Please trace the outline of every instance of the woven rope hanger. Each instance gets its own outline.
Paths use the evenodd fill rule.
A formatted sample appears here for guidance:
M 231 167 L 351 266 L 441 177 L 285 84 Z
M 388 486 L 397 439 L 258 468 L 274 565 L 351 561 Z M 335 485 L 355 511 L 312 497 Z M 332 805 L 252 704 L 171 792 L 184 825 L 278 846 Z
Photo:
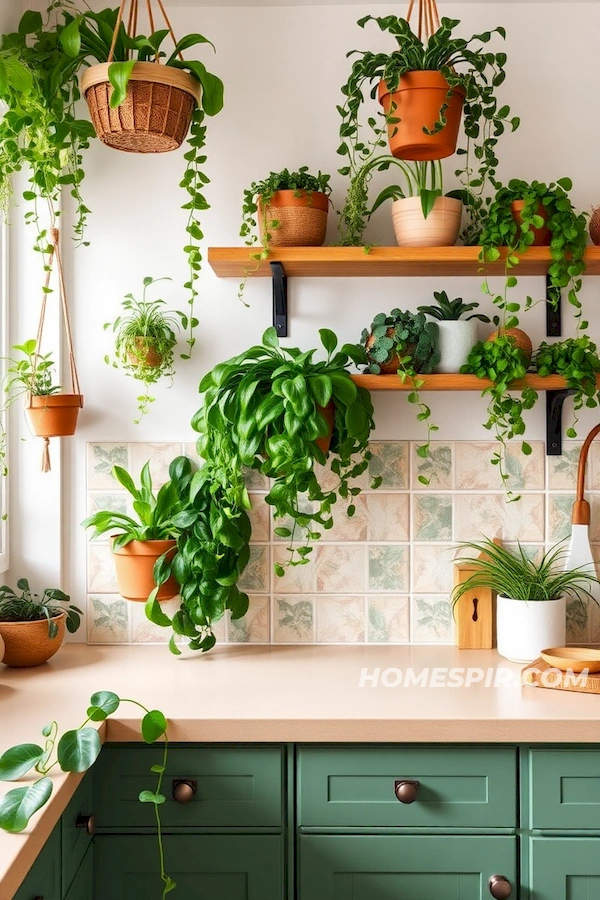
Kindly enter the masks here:
M 36 348 L 32 366 L 32 379 L 36 375 L 37 361 L 41 353 L 41 348 L 49 291 L 49 286 L 52 273 L 53 262 L 55 257 L 59 283 L 59 292 L 68 349 L 72 394 L 80 396 L 80 406 L 83 406 L 79 381 L 74 354 L 71 323 L 66 294 L 66 289 L 59 240 L 59 230 L 53 226 L 50 230 L 51 244 L 46 273 L 40 316 L 36 338 Z M 42 472 L 47 472 L 51 470 L 49 451 L 49 437 L 44 437 L 44 447 L 42 457 Z M 27 396 L 29 409 L 33 406 L 32 393 Z
M 440 28 L 440 21 L 436 0 L 418 0 L 418 26 L 417 35 L 419 39 L 426 43 L 431 36 Z M 416 0 L 410 0 L 406 17 L 406 20 L 409 24 Z
M 138 0 L 130 0 L 130 5 L 126 31 L 130 37 L 135 37 L 137 33 L 138 15 L 138 9 L 139 5 Z M 120 6 L 113 34 L 107 62 L 112 62 L 114 58 L 114 53 L 119 29 L 123 19 L 125 10 L 128 0 L 121 0 Z M 162 1 L 163 0 L 156 0 L 157 5 L 162 15 L 173 41 L 176 46 L 177 41 L 171 24 Z M 145 6 L 147 10 L 151 33 L 154 33 L 155 29 L 154 15 L 152 9 L 152 0 L 146 0 Z M 158 52 L 153 61 L 158 64 L 161 63 Z M 180 60 L 183 60 L 183 55 L 179 53 Z

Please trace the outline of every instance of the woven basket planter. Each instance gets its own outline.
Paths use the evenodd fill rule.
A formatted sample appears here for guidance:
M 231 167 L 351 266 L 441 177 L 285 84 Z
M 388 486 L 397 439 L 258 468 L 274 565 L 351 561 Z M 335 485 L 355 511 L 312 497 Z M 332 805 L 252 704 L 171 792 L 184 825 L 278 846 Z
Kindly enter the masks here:
M 268 242 L 270 247 L 281 246 L 320 246 L 325 242 L 328 208 L 328 199 L 326 194 L 315 191 L 309 192 L 290 190 L 282 190 L 274 193 L 264 209 L 260 198 L 258 204 L 258 218 L 261 241 L 263 241 L 265 220 L 270 237 Z M 270 226 L 273 221 L 280 223 L 277 227 Z
M 8 667 L 33 667 L 43 664 L 53 656 L 62 646 L 65 636 L 65 613 L 62 612 L 52 618 L 58 628 L 57 634 L 53 639 L 48 636 L 48 623 L 46 619 L 17 622 L 0 622 L 0 636 L 3 640 L 5 646 L 1 661 Z
M 83 406 L 83 396 L 79 394 L 54 394 L 47 396 L 31 396 L 30 401 L 31 405 L 26 407 L 26 413 L 31 429 L 36 436 L 47 438 L 69 436 L 75 433 L 79 411 Z
M 158 153 L 170 151 L 179 147 L 187 136 L 195 106 L 200 104 L 201 90 L 199 82 L 187 72 L 171 67 L 150 62 L 141 62 L 134 65 L 124 102 L 114 109 L 110 107 L 110 99 L 113 89 L 108 77 L 109 62 L 87 68 L 81 78 L 81 91 L 87 101 L 93 126 L 99 139 L 110 147 L 127 152 L 144 153 Z

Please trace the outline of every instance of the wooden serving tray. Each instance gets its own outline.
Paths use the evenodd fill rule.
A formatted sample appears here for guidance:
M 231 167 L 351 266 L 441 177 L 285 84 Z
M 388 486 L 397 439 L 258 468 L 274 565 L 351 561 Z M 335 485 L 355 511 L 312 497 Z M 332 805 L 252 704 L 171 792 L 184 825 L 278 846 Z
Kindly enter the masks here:
M 582 675 L 570 674 L 551 667 L 541 657 L 522 668 L 521 679 L 522 684 L 558 690 L 596 694 L 600 694 L 600 673 L 588 674 L 584 681 Z

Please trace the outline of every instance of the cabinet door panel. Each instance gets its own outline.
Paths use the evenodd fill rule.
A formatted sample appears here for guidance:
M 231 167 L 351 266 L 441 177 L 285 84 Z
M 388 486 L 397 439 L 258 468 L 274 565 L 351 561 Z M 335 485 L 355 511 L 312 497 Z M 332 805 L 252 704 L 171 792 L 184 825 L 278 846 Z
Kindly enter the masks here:
M 166 870 L 178 885 L 173 896 L 180 900 L 283 900 L 283 842 L 280 836 L 182 835 L 164 837 L 165 861 Z M 95 876 L 94 900 L 159 900 L 162 895 L 157 845 L 155 836 L 118 836 L 98 835 L 95 840 L 94 854 Z
M 63 900 L 93 900 L 94 896 L 94 877 L 93 854 L 93 847 L 88 847 L 86 854 L 66 896 Z
M 283 819 L 282 767 L 284 762 L 282 748 L 275 746 L 252 747 L 170 747 L 168 768 L 162 789 L 167 799 L 160 809 L 164 827 L 280 827 Z M 138 799 L 140 791 L 151 788 L 154 776 L 149 773 L 150 767 L 160 761 L 160 747 L 116 747 L 108 745 L 104 748 L 95 767 L 94 803 L 97 827 L 101 829 L 154 828 L 154 812 L 151 804 L 141 804 Z M 177 779 L 190 779 L 196 781 L 196 793 L 189 803 L 177 803 L 172 796 L 173 781 Z M 107 783 L 111 785 L 110 791 L 104 790 Z
M 530 839 L 531 900 L 598 900 L 600 896 L 600 838 L 538 838 Z
M 80 815 L 88 816 L 93 813 L 92 804 L 92 781 L 93 773 L 89 772 L 84 778 L 73 797 L 67 806 L 61 818 L 62 842 L 62 875 L 63 893 L 68 889 L 92 840 L 92 836 L 88 834 L 87 830 L 76 825 L 77 820 Z
M 61 900 L 61 875 L 60 870 L 61 864 L 60 851 L 61 839 L 59 825 L 53 831 L 20 888 L 15 895 L 14 900 L 33 900 L 38 897 L 43 897 L 43 900 Z
M 300 900 L 434 900 L 489 900 L 488 880 L 493 874 L 506 876 L 513 886 L 513 895 L 516 899 L 516 839 L 509 836 L 496 837 L 492 836 L 400 836 L 366 835 L 332 836 L 324 835 L 301 835 L 299 839 Z
M 515 827 L 517 799 L 516 772 L 516 752 L 513 748 L 399 747 L 301 747 L 299 760 L 299 821 L 302 826 L 367 827 L 480 827 L 484 828 Z M 417 780 L 420 786 L 417 800 L 409 805 L 399 802 L 393 789 L 397 780 Z
M 530 750 L 531 776 L 532 816 L 531 827 L 537 829 L 598 829 L 600 820 L 600 751 L 591 749 L 534 749 Z

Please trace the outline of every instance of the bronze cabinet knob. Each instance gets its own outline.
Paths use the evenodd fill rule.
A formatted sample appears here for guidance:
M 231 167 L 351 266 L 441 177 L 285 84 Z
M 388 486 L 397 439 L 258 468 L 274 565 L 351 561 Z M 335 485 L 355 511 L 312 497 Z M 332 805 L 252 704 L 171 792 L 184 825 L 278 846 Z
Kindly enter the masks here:
M 81 814 L 77 816 L 75 824 L 77 828 L 84 829 L 88 835 L 93 836 L 95 832 L 95 819 L 93 814 L 89 815 Z
M 417 799 L 420 785 L 418 781 L 400 780 L 394 782 L 394 789 L 396 797 L 402 804 L 411 804 Z
M 491 896 L 497 900 L 508 900 L 512 893 L 512 887 L 509 880 L 505 876 L 499 875 L 492 875 L 489 880 L 488 885 Z
M 187 803 L 192 800 L 196 793 L 197 785 L 196 781 L 192 779 L 174 779 L 173 784 L 172 795 L 174 800 L 179 803 Z

